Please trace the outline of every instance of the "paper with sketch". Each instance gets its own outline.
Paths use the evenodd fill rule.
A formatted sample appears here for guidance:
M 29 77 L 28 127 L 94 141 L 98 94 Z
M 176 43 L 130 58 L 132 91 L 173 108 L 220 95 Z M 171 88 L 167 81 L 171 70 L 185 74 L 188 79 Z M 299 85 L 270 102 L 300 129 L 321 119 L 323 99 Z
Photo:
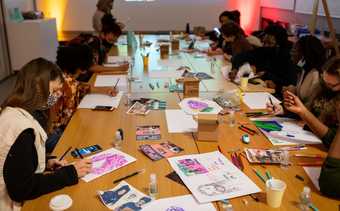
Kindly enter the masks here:
M 131 62 L 131 57 L 129 56 L 108 56 L 107 61 L 107 63 L 112 64 L 126 63 Z
M 217 114 L 221 111 L 224 110 L 215 102 L 210 100 L 206 100 L 199 98 L 184 98 L 179 104 L 179 105 L 184 112 L 190 115 L 205 114 Z
M 89 157 L 90 160 L 92 160 L 92 166 L 91 173 L 88 174 L 81 178 L 86 182 L 89 182 L 99 177 L 109 173 L 113 171 L 129 164 L 136 161 L 137 160 L 133 157 L 125 153 L 120 151 L 113 148 L 104 151 L 96 154 Z
M 303 127 L 298 124 L 298 121 L 290 118 L 285 118 L 276 117 L 272 118 L 253 118 L 250 120 L 255 121 L 266 121 L 275 122 L 279 124 L 282 130 L 278 131 L 267 131 L 263 129 L 259 128 L 264 135 L 270 140 L 273 145 L 283 145 L 306 144 L 321 144 L 322 142 L 318 137 L 311 132 L 303 129 Z
M 184 71 L 172 70 L 158 70 L 156 71 L 149 71 L 148 76 L 149 74 L 149 78 L 180 78 L 183 72 Z
M 102 94 L 89 94 L 84 97 L 78 107 L 78 109 L 82 108 L 87 109 L 93 109 L 97 106 L 107 106 L 115 108 L 118 108 L 120 103 L 121 97 L 122 99 L 123 92 L 119 92 L 115 97 L 112 97 L 108 95 Z
M 146 205 L 152 201 L 152 199 L 130 185 L 126 182 L 122 181 L 114 188 L 110 190 L 102 191 L 98 191 L 99 198 L 100 198 L 104 205 L 110 209 L 110 210 L 121 211 L 125 210 L 134 211 L 138 211 L 143 209 Z
M 321 167 L 303 167 L 303 168 L 316 188 L 320 191 L 319 180 L 319 179 L 321 172 Z
M 119 88 L 126 87 L 127 87 L 127 76 L 125 75 L 97 75 L 96 80 L 94 86 L 95 87 L 114 87 L 118 80 L 119 78 L 119 81 L 117 85 Z
M 183 133 L 196 132 L 198 127 L 198 123 L 194 120 L 192 116 L 185 113 L 184 111 L 180 110 L 165 110 L 166 119 L 167 123 L 168 131 L 170 133 Z
M 210 203 L 203 204 L 199 204 L 193 197 L 192 195 L 186 195 L 182 196 L 168 198 L 165 198 L 154 201 L 150 203 L 144 208 L 143 207 L 143 211 L 216 211 L 215 207 Z
M 263 92 L 257 92 L 249 93 L 245 92 L 243 98 L 243 102 L 251 109 L 266 109 L 267 107 L 266 105 L 269 101 L 270 103 L 269 97 L 271 98 L 274 104 L 278 104 L 282 102 L 269 93 Z
M 181 156 L 170 158 L 168 160 L 171 166 L 180 177 L 199 203 L 205 203 L 225 199 L 233 198 L 254 193 L 261 191 L 247 176 L 236 167 L 219 152 L 213 152 L 202 154 L 197 154 Z

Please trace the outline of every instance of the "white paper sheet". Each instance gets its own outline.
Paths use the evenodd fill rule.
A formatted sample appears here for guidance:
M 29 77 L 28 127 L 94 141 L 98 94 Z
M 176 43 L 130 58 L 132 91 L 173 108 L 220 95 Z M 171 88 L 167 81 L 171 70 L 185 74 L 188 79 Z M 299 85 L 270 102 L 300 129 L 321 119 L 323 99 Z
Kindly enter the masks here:
M 269 93 L 263 92 L 255 92 L 253 93 L 244 93 L 243 100 L 244 103 L 251 109 L 266 109 L 266 104 L 271 101 L 269 101 L 269 97 L 271 98 L 274 104 L 278 104 L 282 102 Z
M 190 115 L 205 114 L 217 114 L 221 111 L 223 110 L 216 102 L 209 100 L 207 100 L 199 98 L 184 98 L 179 104 L 179 105 L 184 112 Z M 212 109 L 211 111 L 207 112 L 202 112 L 199 110 L 193 109 L 189 107 L 188 102 L 190 101 L 195 101 L 204 103 L 208 105 L 208 107 L 211 107 Z
M 199 204 L 193 197 L 192 195 L 184 195 L 184 196 L 165 198 L 154 201 L 150 203 L 144 208 L 143 207 L 143 211 L 216 211 L 215 207 L 210 203 L 203 204 Z
M 281 131 L 275 131 L 267 132 L 262 129 L 260 129 L 265 136 L 270 140 L 273 145 L 285 145 L 308 144 L 321 144 L 322 142 L 318 137 L 311 132 L 303 129 L 304 128 L 297 123 L 299 122 L 295 120 L 290 118 L 282 118 L 276 117 L 274 118 L 252 118 L 251 120 L 275 121 L 284 127 L 282 127 Z
M 184 66 L 185 64 L 183 60 L 184 59 L 180 59 L 170 58 L 172 59 L 167 59 L 161 60 L 163 59 L 158 60 L 158 65 L 162 67 L 168 67 L 179 68 L 180 66 Z
M 209 152 L 211 153 L 187 155 L 170 158 L 168 160 L 171 166 L 180 177 L 199 203 L 205 203 L 224 199 L 228 199 L 251 194 L 261 191 L 258 186 L 254 183 L 242 172 L 236 167 L 219 152 Z
M 127 76 L 125 75 L 97 75 L 96 80 L 94 86 L 97 87 L 113 87 L 116 83 L 119 78 L 118 87 L 118 88 L 122 88 L 127 87 Z
M 120 103 L 121 97 L 122 99 L 123 92 L 119 92 L 116 97 L 110 97 L 112 96 L 101 94 L 89 94 L 84 97 L 78 107 L 78 109 L 82 108 L 87 109 L 93 109 L 97 106 L 109 106 L 114 108 L 118 108 Z
M 81 178 L 86 182 L 89 182 L 99 177 L 109 173 L 113 171 L 129 164 L 136 161 L 137 160 L 133 157 L 125 153 L 120 151 L 113 148 L 104 151 L 96 154 L 89 157 L 92 161 L 92 168 L 91 173 L 88 174 Z
M 142 209 L 150 203 L 151 203 L 152 199 L 146 195 L 124 181 L 122 181 L 114 188 L 109 190 L 103 191 L 98 191 L 98 193 L 99 197 L 106 207 L 107 207 L 111 210 L 140 210 Z M 141 201 L 145 202 L 143 203 L 137 203 Z
M 320 175 L 321 171 L 321 167 L 303 167 L 305 171 L 314 185 L 317 189 L 318 190 L 320 191 L 319 180 Z
M 180 110 L 167 110 L 165 111 L 167 124 L 169 133 L 181 133 L 196 132 L 198 127 L 198 125 L 191 115 L 186 114 L 184 111 Z
M 117 63 L 130 62 L 131 62 L 131 57 L 129 56 L 108 56 L 107 63 L 113 64 Z
M 175 70 L 171 71 L 166 71 L 168 70 L 163 71 L 159 70 L 161 71 L 156 70 L 158 71 L 149 71 L 148 76 L 149 74 L 149 78 L 180 78 L 183 72 L 184 71 L 179 71 Z

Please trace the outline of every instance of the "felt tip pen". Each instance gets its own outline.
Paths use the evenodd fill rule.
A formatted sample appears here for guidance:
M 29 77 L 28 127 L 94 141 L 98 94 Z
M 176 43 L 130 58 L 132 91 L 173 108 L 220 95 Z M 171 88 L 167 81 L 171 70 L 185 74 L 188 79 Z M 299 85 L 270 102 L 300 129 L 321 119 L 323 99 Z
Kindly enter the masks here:
M 261 175 L 259 171 L 254 168 L 252 168 L 252 169 L 258 177 L 259 178 L 265 183 L 266 183 L 266 179 Z
M 266 175 L 268 179 L 272 179 L 271 173 L 270 173 L 268 169 L 266 172 Z

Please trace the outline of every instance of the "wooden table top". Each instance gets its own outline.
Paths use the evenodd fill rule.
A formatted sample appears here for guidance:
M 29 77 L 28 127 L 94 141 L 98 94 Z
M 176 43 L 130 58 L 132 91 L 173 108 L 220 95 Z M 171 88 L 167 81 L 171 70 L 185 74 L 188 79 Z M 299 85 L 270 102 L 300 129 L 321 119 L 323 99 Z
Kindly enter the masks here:
M 125 136 L 122 147 L 122 151 L 129 154 L 137 159 L 137 161 L 87 183 L 79 179 L 79 184 L 42 196 L 34 200 L 26 201 L 23 207 L 23 211 L 49 210 L 49 202 L 52 197 L 61 194 L 68 194 L 73 200 L 73 206 L 68 210 L 108 210 L 97 197 L 97 191 L 110 189 L 114 187 L 113 180 L 120 178 L 141 169 L 146 169 L 145 173 L 130 178 L 125 181 L 146 194 L 149 182 L 149 176 L 152 172 L 157 174 L 159 190 L 158 198 L 177 196 L 191 193 L 188 189 L 164 176 L 173 171 L 166 159 L 154 162 L 138 151 L 138 146 L 148 142 L 142 141 L 137 141 L 135 136 L 136 126 L 145 125 L 160 125 L 162 139 L 154 142 L 171 141 L 185 150 L 178 155 L 201 153 L 216 151 L 219 144 L 223 154 L 230 158 L 228 151 L 238 148 L 242 150 L 244 147 L 257 148 L 268 148 L 272 147 L 270 143 L 262 134 L 251 136 L 251 143 L 247 146 L 240 141 L 243 134 L 236 126 L 230 127 L 227 123 L 227 116 L 222 117 L 223 122 L 220 126 L 220 133 L 218 142 L 206 142 L 196 141 L 195 134 L 190 133 L 184 134 L 178 134 L 168 133 L 166 119 L 164 111 L 152 111 L 146 116 L 127 115 L 126 95 L 124 95 L 119 107 L 111 112 L 94 111 L 87 109 L 80 109 L 75 113 L 66 129 L 53 154 L 59 157 L 70 146 L 79 148 L 99 144 L 104 149 L 111 148 L 116 130 L 122 128 Z M 265 199 L 259 194 L 260 202 L 256 202 L 248 196 L 241 197 L 230 200 L 235 210 L 282 210 L 286 211 L 299 210 L 297 206 L 299 195 L 305 185 L 312 187 L 312 202 L 321 210 L 338 210 L 340 201 L 324 197 L 315 188 L 304 171 L 302 167 L 293 165 L 287 169 L 282 169 L 278 166 L 268 164 L 264 168 L 259 165 L 251 165 L 263 173 L 269 169 L 273 177 L 278 178 L 286 182 L 288 186 L 280 209 L 273 209 L 266 205 Z M 163 85 L 171 79 L 149 79 L 147 71 L 154 71 L 158 68 L 159 53 L 154 45 L 150 49 L 150 64 L 148 70 L 144 71 L 139 50 L 135 53 L 135 64 L 133 68 L 133 76 L 139 78 L 142 82 L 131 82 L 131 95 L 138 97 L 152 97 L 167 101 L 168 109 L 179 109 L 180 98 L 178 94 L 169 92 Z M 192 55 L 181 53 L 179 58 L 195 72 L 204 72 L 214 75 L 214 80 L 201 82 L 201 97 L 212 97 L 216 95 L 214 94 L 238 88 L 233 84 L 224 80 L 219 71 L 211 72 L 209 60 L 203 59 L 196 60 Z M 253 173 L 248 162 L 242 157 L 245 168 L 244 173 L 250 177 L 261 189 L 265 191 L 264 183 Z M 236 113 L 237 123 L 248 124 L 250 128 L 257 129 L 243 113 L 249 109 L 242 104 L 242 111 Z M 111 50 L 111 55 L 132 55 L 125 44 Z M 327 155 L 322 146 L 308 146 L 307 150 L 301 152 Z M 148 83 L 161 83 L 160 88 L 150 89 Z M 159 36 L 144 36 L 144 40 L 155 41 Z M 304 183 L 294 177 L 298 174 L 304 178 Z M 70 162 L 75 160 L 68 154 L 65 158 Z M 259 86 L 255 90 L 266 91 Z M 245 205 L 242 199 L 246 199 L 249 204 Z M 221 207 L 219 203 L 214 203 L 215 206 Z M 90 81 L 94 83 L 96 75 Z

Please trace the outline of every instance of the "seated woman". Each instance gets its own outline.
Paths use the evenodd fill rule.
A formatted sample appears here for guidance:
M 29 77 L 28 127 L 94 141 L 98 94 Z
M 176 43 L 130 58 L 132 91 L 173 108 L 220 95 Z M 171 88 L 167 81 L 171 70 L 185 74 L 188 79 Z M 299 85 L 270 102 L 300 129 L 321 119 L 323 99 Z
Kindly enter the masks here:
M 225 52 L 230 54 L 231 52 L 231 48 L 225 43 L 221 33 L 221 28 L 219 28 L 220 35 L 215 30 L 207 33 L 206 35 L 208 36 L 210 40 L 214 41 L 214 42 L 211 46 L 211 50 L 207 51 L 209 55 L 222 55 L 224 51 Z M 225 24 L 232 22 L 236 23 L 236 24 L 240 25 L 240 13 L 237 9 L 233 11 L 225 11 L 220 14 L 219 18 L 219 22 L 221 27 Z
M 65 82 L 61 90 L 62 95 L 54 106 L 50 108 L 50 117 L 49 128 L 50 134 L 46 144 L 46 152 L 52 152 L 68 123 L 75 112 L 82 98 L 91 91 L 93 93 L 109 94 L 114 97 L 117 93 L 117 89 L 94 88 L 91 90 L 90 84 L 79 80 L 82 79 L 82 75 L 86 75 L 87 71 L 93 64 L 93 56 L 91 48 L 86 45 L 80 45 L 74 44 L 64 47 L 59 47 L 57 54 L 57 64 L 62 70 L 63 78 Z
M 283 87 L 283 92 L 288 90 L 299 97 L 304 104 L 308 107 L 313 101 L 312 97 L 316 97 L 313 93 L 320 91 L 321 87 L 320 80 L 320 76 L 322 67 L 326 61 L 326 51 L 322 44 L 320 40 L 314 36 L 308 35 L 300 38 L 293 48 L 291 53 L 292 55 L 292 60 L 298 70 L 297 85 L 291 85 L 287 87 Z
M 230 53 L 226 52 L 224 52 L 224 56 L 226 60 L 230 60 L 233 56 L 243 53 L 247 52 L 253 49 L 252 45 L 251 45 L 245 37 L 245 34 L 242 28 L 237 24 L 233 22 L 232 22 L 222 25 L 221 30 L 222 36 L 225 42 L 231 47 L 231 51 Z
M 290 51 L 287 32 L 283 27 L 279 25 L 274 24 L 269 26 L 265 29 L 265 35 L 263 41 L 263 46 L 247 52 L 243 53 L 237 55 L 232 58 L 232 66 L 233 72 L 229 75 L 232 81 L 235 77 L 238 70 L 243 64 L 248 63 L 255 67 L 256 71 L 266 83 L 267 87 L 270 88 L 276 89 L 276 93 L 281 93 L 282 87 L 291 85 L 296 83 L 297 78 L 297 74 L 294 66 L 291 61 Z
M 321 193 L 329 197 L 338 198 L 340 198 L 340 130 L 338 127 L 337 133 L 333 142 L 330 147 L 329 152 L 328 150 L 328 155 L 322 167 L 321 173 L 319 179 L 319 184 Z M 339 121 L 340 119 L 340 106 L 338 103 L 337 108 L 337 117 Z
M 96 36 L 89 34 L 81 34 L 69 42 L 68 45 L 86 45 L 90 46 L 93 52 L 94 56 L 93 64 L 89 70 L 93 72 L 104 72 L 127 71 L 128 67 L 128 63 L 121 66 L 115 67 L 106 67 L 102 65 L 107 61 L 107 56 L 112 47 L 122 33 L 120 28 L 115 21 L 111 15 L 105 15 L 102 19 L 102 23 L 103 25 L 102 30 L 98 36 Z
M 92 22 L 94 30 L 99 34 L 102 30 L 102 19 L 105 15 L 109 15 L 113 16 L 111 10 L 112 12 L 114 1 L 115 0 L 98 0 L 97 5 L 96 4 L 97 9 L 94 15 L 93 16 Z M 125 26 L 125 25 L 121 23 L 117 23 L 120 27 L 122 30 Z
M 55 159 L 47 159 L 45 153 L 45 143 L 47 136 L 41 125 L 46 124 L 46 120 L 39 118 L 40 123 L 35 117 L 34 113 L 46 110 L 54 104 L 60 95 L 59 91 L 63 83 L 63 79 L 61 71 L 56 65 L 44 59 L 40 58 L 32 61 L 26 65 L 18 72 L 16 84 L 12 93 L 1 106 L 0 117 L 0 160 L 1 172 L 0 177 L 1 183 L 0 187 L 1 191 L 0 206 L 0 210 L 15 210 L 20 209 L 22 202 L 36 198 L 40 196 L 78 183 L 79 178 L 89 173 L 91 169 L 91 161 L 85 159 L 70 165 L 65 162 L 61 162 Z M 44 173 L 46 170 L 50 171 L 48 174 Z
M 340 125 L 336 116 L 336 105 L 339 101 L 340 81 L 340 57 L 334 57 L 327 62 L 323 68 L 323 73 L 321 79 L 321 84 L 322 88 L 320 92 L 315 91 L 316 97 L 312 97 L 314 99 L 309 108 L 306 107 L 297 96 L 287 90 L 284 94 L 284 106 L 286 110 L 295 114 L 299 116 L 306 124 L 311 131 L 322 140 L 323 144 L 328 148 L 330 147 L 333 140 L 335 136 L 337 128 Z M 283 113 L 282 106 L 278 105 L 272 106 L 268 104 L 269 111 L 276 113 L 276 114 Z

